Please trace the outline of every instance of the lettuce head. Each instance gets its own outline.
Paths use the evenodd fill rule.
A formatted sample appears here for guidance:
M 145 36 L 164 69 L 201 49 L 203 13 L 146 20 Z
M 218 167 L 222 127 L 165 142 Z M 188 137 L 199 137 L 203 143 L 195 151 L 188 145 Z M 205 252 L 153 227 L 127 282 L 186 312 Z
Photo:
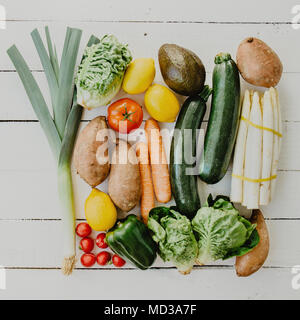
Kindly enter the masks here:
M 195 233 L 198 244 L 199 251 L 197 259 L 197 263 L 202 264 L 206 264 L 219 259 L 227 259 L 234 256 L 241 256 L 252 250 L 259 242 L 259 236 L 256 229 L 256 225 L 239 215 L 239 213 L 227 197 L 218 196 L 214 201 L 210 195 L 205 205 L 200 209 L 198 211 L 192 222 L 192 226 Z
M 120 43 L 114 35 L 105 35 L 98 43 L 86 48 L 83 57 L 83 59 L 79 67 L 76 79 L 77 97 L 78 104 L 89 109 L 107 105 L 115 96 L 119 92 L 127 66 L 131 62 L 132 58 L 131 54 L 126 45 Z
M 175 211 L 165 207 L 156 207 L 149 212 L 148 228 L 153 231 L 153 239 L 159 244 L 159 254 L 164 261 L 171 261 L 181 273 L 186 274 L 190 272 L 196 260 L 198 253 L 198 249 L 197 242 L 194 236 L 190 220 L 185 216 Z

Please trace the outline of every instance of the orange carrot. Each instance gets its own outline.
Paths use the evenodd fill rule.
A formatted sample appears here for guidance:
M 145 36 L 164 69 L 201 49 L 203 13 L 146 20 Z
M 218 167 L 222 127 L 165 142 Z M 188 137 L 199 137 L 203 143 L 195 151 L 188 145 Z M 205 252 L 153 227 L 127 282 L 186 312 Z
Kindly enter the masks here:
M 148 119 L 145 124 L 145 130 L 148 143 L 152 173 L 152 176 L 155 194 L 158 201 L 162 203 L 168 203 L 171 199 L 171 189 L 169 172 L 165 152 L 163 145 L 162 138 L 160 134 L 160 129 L 157 121 L 153 119 Z
M 141 213 L 144 223 L 147 224 L 148 220 L 148 216 L 150 211 L 155 205 L 155 199 L 151 174 L 151 170 L 149 160 L 148 145 L 142 142 L 139 142 L 136 147 L 136 152 L 139 162 L 139 167 L 141 179 L 142 192 L 141 199 Z

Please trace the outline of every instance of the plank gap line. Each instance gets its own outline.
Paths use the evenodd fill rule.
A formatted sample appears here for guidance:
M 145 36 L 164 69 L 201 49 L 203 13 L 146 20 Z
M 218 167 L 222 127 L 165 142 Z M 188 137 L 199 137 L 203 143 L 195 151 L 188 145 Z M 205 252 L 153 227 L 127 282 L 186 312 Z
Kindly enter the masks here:
M 125 20 L 127 19 L 119 20 L 108 20 L 86 19 L 29 19 L 2 19 L 0 22 L 67 22 L 98 23 L 134 23 L 157 24 L 226 24 L 231 25 L 235 24 L 240 25 L 238 24 L 259 25 L 285 25 L 300 24 L 298 21 L 294 23 L 290 21 L 212 21 L 202 20 L 204 21 L 196 20 Z

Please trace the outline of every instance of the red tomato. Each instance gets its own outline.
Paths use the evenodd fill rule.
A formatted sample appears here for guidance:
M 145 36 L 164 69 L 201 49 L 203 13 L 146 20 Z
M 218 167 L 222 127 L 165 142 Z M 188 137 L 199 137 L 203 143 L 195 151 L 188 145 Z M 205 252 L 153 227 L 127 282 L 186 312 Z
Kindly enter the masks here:
M 98 264 L 103 266 L 107 264 L 110 261 L 111 257 L 110 253 L 106 251 L 104 251 L 100 252 L 97 256 L 97 262 Z
M 86 223 L 79 223 L 76 228 L 76 234 L 80 237 L 86 237 L 90 235 L 92 230 L 90 226 Z
M 104 249 L 108 247 L 107 243 L 105 241 L 106 234 L 105 233 L 101 233 L 97 235 L 96 241 L 96 245 L 100 248 Z
M 121 266 L 125 265 L 126 261 L 119 256 L 115 254 L 114 254 L 112 258 L 112 260 L 113 264 L 117 267 L 123 267 Z
M 89 253 L 93 250 L 94 246 L 94 240 L 88 237 L 84 237 L 86 238 L 81 239 L 80 244 L 80 249 L 84 251 L 85 253 Z
M 133 130 L 139 128 L 142 122 L 143 118 L 143 111 L 141 106 L 135 101 L 128 98 L 124 98 L 117 101 L 110 105 L 108 109 L 108 124 L 112 129 L 121 133 L 129 133 Z
M 94 265 L 96 261 L 96 258 L 94 254 L 90 253 L 86 253 L 81 256 L 81 261 L 82 265 L 86 267 L 90 267 Z

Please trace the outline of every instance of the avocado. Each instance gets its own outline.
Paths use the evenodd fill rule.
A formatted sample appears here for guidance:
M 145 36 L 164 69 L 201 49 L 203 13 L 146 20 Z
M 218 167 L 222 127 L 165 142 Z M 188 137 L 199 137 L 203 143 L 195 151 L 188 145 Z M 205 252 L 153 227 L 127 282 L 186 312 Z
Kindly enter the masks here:
M 158 54 L 159 63 L 162 75 L 167 85 L 174 91 L 179 94 L 186 96 L 190 96 L 201 92 L 204 86 L 205 80 L 206 75 L 205 68 L 200 59 L 196 54 L 189 50 L 179 46 L 175 44 L 165 44 L 160 47 Z

